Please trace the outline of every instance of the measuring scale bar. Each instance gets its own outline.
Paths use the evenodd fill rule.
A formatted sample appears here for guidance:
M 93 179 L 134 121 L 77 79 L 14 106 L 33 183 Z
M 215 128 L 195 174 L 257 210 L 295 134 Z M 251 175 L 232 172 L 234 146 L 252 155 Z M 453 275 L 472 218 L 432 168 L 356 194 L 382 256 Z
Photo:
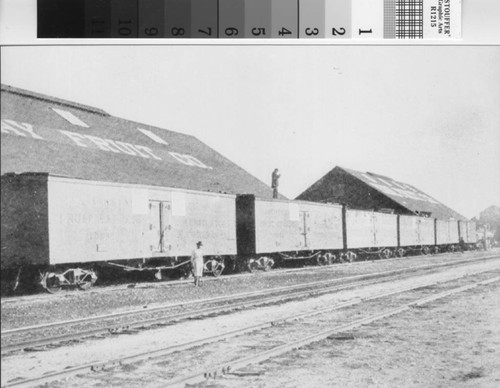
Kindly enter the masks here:
M 208 39 L 329 39 L 358 40 L 373 39 L 444 40 L 461 38 L 462 0 L 37 0 L 37 38 L 125 38 Z

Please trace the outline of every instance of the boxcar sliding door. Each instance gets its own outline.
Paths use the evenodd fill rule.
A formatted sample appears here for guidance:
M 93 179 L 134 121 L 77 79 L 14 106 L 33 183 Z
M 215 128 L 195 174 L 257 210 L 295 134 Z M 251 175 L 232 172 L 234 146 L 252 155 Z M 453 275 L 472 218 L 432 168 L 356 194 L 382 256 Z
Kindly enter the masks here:
M 309 212 L 305 211 L 300 211 L 300 220 L 301 226 L 299 227 L 299 231 L 300 233 L 303 237 L 303 246 L 304 248 L 308 248 L 308 232 L 310 229 L 308 225 Z
M 171 221 L 171 205 L 169 202 L 159 201 L 149 201 L 149 227 L 147 239 L 147 243 L 149 247 L 149 251 L 154 254 L 162 253 L 163 254 L 168 255 L 172 246 L 170 241 Z

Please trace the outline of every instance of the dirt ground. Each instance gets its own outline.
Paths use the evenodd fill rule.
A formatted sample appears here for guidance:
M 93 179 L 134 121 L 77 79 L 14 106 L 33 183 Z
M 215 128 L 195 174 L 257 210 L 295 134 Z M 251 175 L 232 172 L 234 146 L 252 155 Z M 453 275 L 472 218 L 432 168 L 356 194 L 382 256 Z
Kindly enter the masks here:
M 227 375 L 220 379 L 196 385 L 202 387 L 399 387 L 500 387 L 500 282 L 474 289 L 433 303 L 361 328 L 317 343 L 272 359 L 260 365 L 254 365 L 239 371 L 243 376 Z M 387 290 L 397 284 L 380 284 L 363 289 L 351 290 L 278 306 L 271 306 L 203 320 L 197 320 L 156 330 L 147 331 L 130 336 L 91 341 L 46 351 L 22 354 L 2 360 L 2 383 L 15 380 L 19 376 L 49 372 L 65 365 L 69 366 L 94 360 L 112 358 L 145 348 L 150 352 L 157 348 L 203 337 L 207 334 L 280 318 L 280 317 L 366 295 L 377 289 Z M 160 372 L 146 367 L 142 372 L 138 369 L 127 375 L 126 371 L 115 370 L 103 375 L 54 383 L 49 383 L 49 387 L 83 386 L 110 387 L 128 386 L 161 387 L 161 381 L 168 382 L 166 367 Z M 446 270 L 449 275 L 424 275 L 428 278 L 437 277 L 443 282 L 447 276 L 467 275 L 473 267 L 490 267 L 485 263 L 466 268 Z M 187 363 L 188 367 L 196 366 L 196 362 Z
M 471 252 L 430 256 L 416 256 L 390 260 L 378 260 L 370 262 L 345 263 L 326 267 L 315 267 L 305 268 L 297 272 L 281 270 L 234 276 L 224 276 L 220 278 L 205 277 L 203 288 L 193 288 L 192 281 L 170 285 L 166 282 L 129 284 L 130 288 L 124 285 L 113 287 L 96 287 L 84 292 L 77 290 L 63 291 L 57 295 L 43 294 L 15 297 L 0 298 L 2 330 L 51 322 L 66 320 L 143 308 L 220 296 L 292 285 L 313 281 L 342 279 L 346 277 L 414 267 L 427 264 L 444 263 L 492 254 L 493 252 Z
M 198 385 L 206 387 L 474 387 L 488 388 L 500 387 L 500 283 L 490 285 L 455 295 L 412 310 L 328 339 L 268 361 L 264 364 L 249 367 L 241 371 L 244 376 L 225 376 L 223 380 Z

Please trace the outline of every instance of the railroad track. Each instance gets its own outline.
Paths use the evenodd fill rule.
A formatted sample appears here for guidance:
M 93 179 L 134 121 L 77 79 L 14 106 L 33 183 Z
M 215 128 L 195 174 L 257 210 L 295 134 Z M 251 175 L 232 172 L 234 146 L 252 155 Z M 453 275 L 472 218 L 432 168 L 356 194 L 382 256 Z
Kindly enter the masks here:
M 369 315 L 366 317 L 341 324 L 307 337 L 291 341 L 283 345 L 277 346 L 250 356 L 231 361 L 213 365 L 209 368 L 191 375 L 176 378 L 156 386 L 159 388 L 173 387 L 183 388 L 190 384 L 194 384 L 209 380 L 213 380 L 215 382 L 218 376 L 223 376 L 246 366 L 259 363 L 301 347 L 314 343 L 327 338 L 335 334 L 351 330 L 360 326 L 369 324 L 409 310 L 415 306 L 422 306 L 431 302 L 459 293 L 500 281 L 500 275 L 486 280 L 455 288 L 434 295 L 421 298 L 394 308 L 388 309 L 381 312 Z M 422 287 L 434 285 L 431 283 L 426 285 L 421 284 L 394 292 L 378 295 L 365 300 L 380 298 L 392 295 L 396 293 L 413 290 Z M 346 304 L 333 307 L 337 308 L 349 307 L 364 301 L 356 301 L 351 303 L 344 303 Z M 303 314 L 303 316 L 291 316 L 286 320 L 294 320 L 312 316 Z M 130 360 L 136 363 L 139 359 L 135 358 Z M 140 359 L 146 359 L 143 355 Z M 158 357 L 162 356 L 158 353 Z
M 457 252 L 443 252 L 443 253 L 424 255 L 417 255 L 405 256 L 401 258 L 397 257 L 386 259 L 381 259 L 377 257 L 362 259 L 352 262 L 343 262 L 345 263 L 336 262 L 328 266 L 308 265 L 296 268 L 279 267 L 267 272 L 261 271 L 257 271 L 260 276 L 272 277 L 277 276 L 282 276 L 283 274 L 310 271 L 325 271 L 339 269 L 338 265 L 362 266 L 369 262 L 377 262 L 382 261 L 386 263 L 406 261 L 423 258 L 442 258 L 455 257 L 461 253 Z M 192 285 L 192 279 L 172 280 L 134 283 L 135 282 L 125 282 L 119 285 L 104 285 L 92 287 L 92 292 L 105 293 L 127 289 L 132 283 L 137 289 L 146 288 L 164 288 L 190 286 Z M 2 297 L 2 304 L 7 303 L 15 303 L 22 300 L 44 300 L 49 298 L 53 299 L 58 296 L 64 295 L 64 293 L 55 294 L 48 294 L 45 290 L 37 294 L 28 295 L 8 296 Z M 255 275 L 255 273 L 247 272 L 243 273 L 231 274 L 218 277 L 212 277 L 208 276 L 204 278 L 204 282 L 215 282 L 228 279 L 247 278 Z M 480 257 L 486 253 L 483 251 L 470 251 L 466 253 L 472 254 L 476 257 Z
M 1 332 L 2 342 L 1 352 L 3 356 L 19 350 L 38 351 L 46 347 L 63 346 L 68 343 L 81 341 L 82 339 L 124 334 L 130 334 L 137 331 L 152 329 L 189 319 L 201 318 L 206 316 L 226 314 L 239 310 L 254 308 L 271 304 L 277 304 L 374 284 L 383 281 L 389 281 L 393 278 L 409 277 L 418 272 L 427 272 L 443 268 L 447 268 L 496 259 L 498 255 L 456 261 L 381 272 L 365 275 L 358 275 L 345 278 L 321 281 L 239 294 L 172 304 L 146 309 L 140 309 L 91 317 L 6 330 Z
M 275 303 L 281 303 L 373 284 L 380 281 L 387 281 L 392 277 L 409 276 L 420 271 L 431 271 L 436 269 L 454 267 L 470 263 L 494 259 L 497 255 L 483 257 L 429 265 L 422 265 L 415 267 L 335 279 L 258 291 L 242 293 L 232 295 L 172 304 L 146 309 L 140 309 L 79 319 L 25 327 L 2 331 L 2 355 L 23 349 L 32 350 L 40 350 L 44 347 L 62 345 L 68 342 L 78 342 L 85 338 L 109 335 L 129 334 L 135 331 L 155 328 L 188 319 L 193 319 L 216 314 L 226 314 L 236 310 L 247 309 Z
M 430 287 L 443 280 L 420 279 L 411 281 L 389 290 L 382 290 L 362 298 L 356 298 L 319 309 L 292 315 L 279 319 L 248 326 L 236 330 L 205 337 L 202 341 L 198 340 L 164 348 L 131 355 L 99 363 L 91 363 L 47 374 L 41 377 L 17 381 L 9 383 L 4 387 L 21 387 L 34 386 L 92 371 L 97 372 L 125 364 L 164 357 L 176 352 L 176 359 L 182 357 L 177 353 L 205 344 L 209 344 L 250 333 L 267 329 L 272 330 L 285 322 L 298 321 L 327 314 L 335 311 L 414 290 Z M 463 286 L 451 288 L 433 295 L 422 297 L 389 309 L 369 315 L 360 319 L 353 319 L 334 326 L 328 325 L 328 329 L 303 337 L 291 339 L 286 343 L 275 346 L 247 357 L 241 357 L 233 360 L 207 366 L 195 373 L 190 373 L 172 378 L 158 386 L 183 386 L 226 374 L 230 374 L 237 369 L 247 365 L 257 363 L 299 347 L 309 344 L 328 337 L 334 334 L 376 321 L 407 310 L 414 306 L 419 306 L 450 295 L 477 287 L 500 281 L 500 276 L 494 276 L 484 280 Z M 482 270 L 478 269 L 472 272 L 473 275 L 489 270 L 487 268 Z M 458 274 L 448 280 L 463 278 L 463 274 Z M 498 265 L 494 268 L 498 271 Z

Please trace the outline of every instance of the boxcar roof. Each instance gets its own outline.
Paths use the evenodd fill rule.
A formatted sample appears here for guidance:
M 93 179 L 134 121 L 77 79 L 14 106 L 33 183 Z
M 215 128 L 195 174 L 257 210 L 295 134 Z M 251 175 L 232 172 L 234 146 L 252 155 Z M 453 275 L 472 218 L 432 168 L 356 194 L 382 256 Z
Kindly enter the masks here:
M 447 219 L 453 218 L 459 220 L 466 220 L 466 218 L 420 190 L 409 184 L 397 181 L 391 178 L 370 172 L 361 172 L 337 166 L 296 198 L 301 199 L 327 201 L 336 201 L 350 205 L 351 207 L 363 209 L 375 207 L 379 209 L 386 208 L 395 209 L 397 213 L 417 214 L 434 218 Z
M 196 138 L 192 136 L 112 116 L 103 110 L 64 100 L 35 93 L 5 85 L 1 85 L 1 174 L 35 172 L 92 180 L 149 185 L 234 194 L 247 193 L 264 198 L 273 197 L 271 188 Z

